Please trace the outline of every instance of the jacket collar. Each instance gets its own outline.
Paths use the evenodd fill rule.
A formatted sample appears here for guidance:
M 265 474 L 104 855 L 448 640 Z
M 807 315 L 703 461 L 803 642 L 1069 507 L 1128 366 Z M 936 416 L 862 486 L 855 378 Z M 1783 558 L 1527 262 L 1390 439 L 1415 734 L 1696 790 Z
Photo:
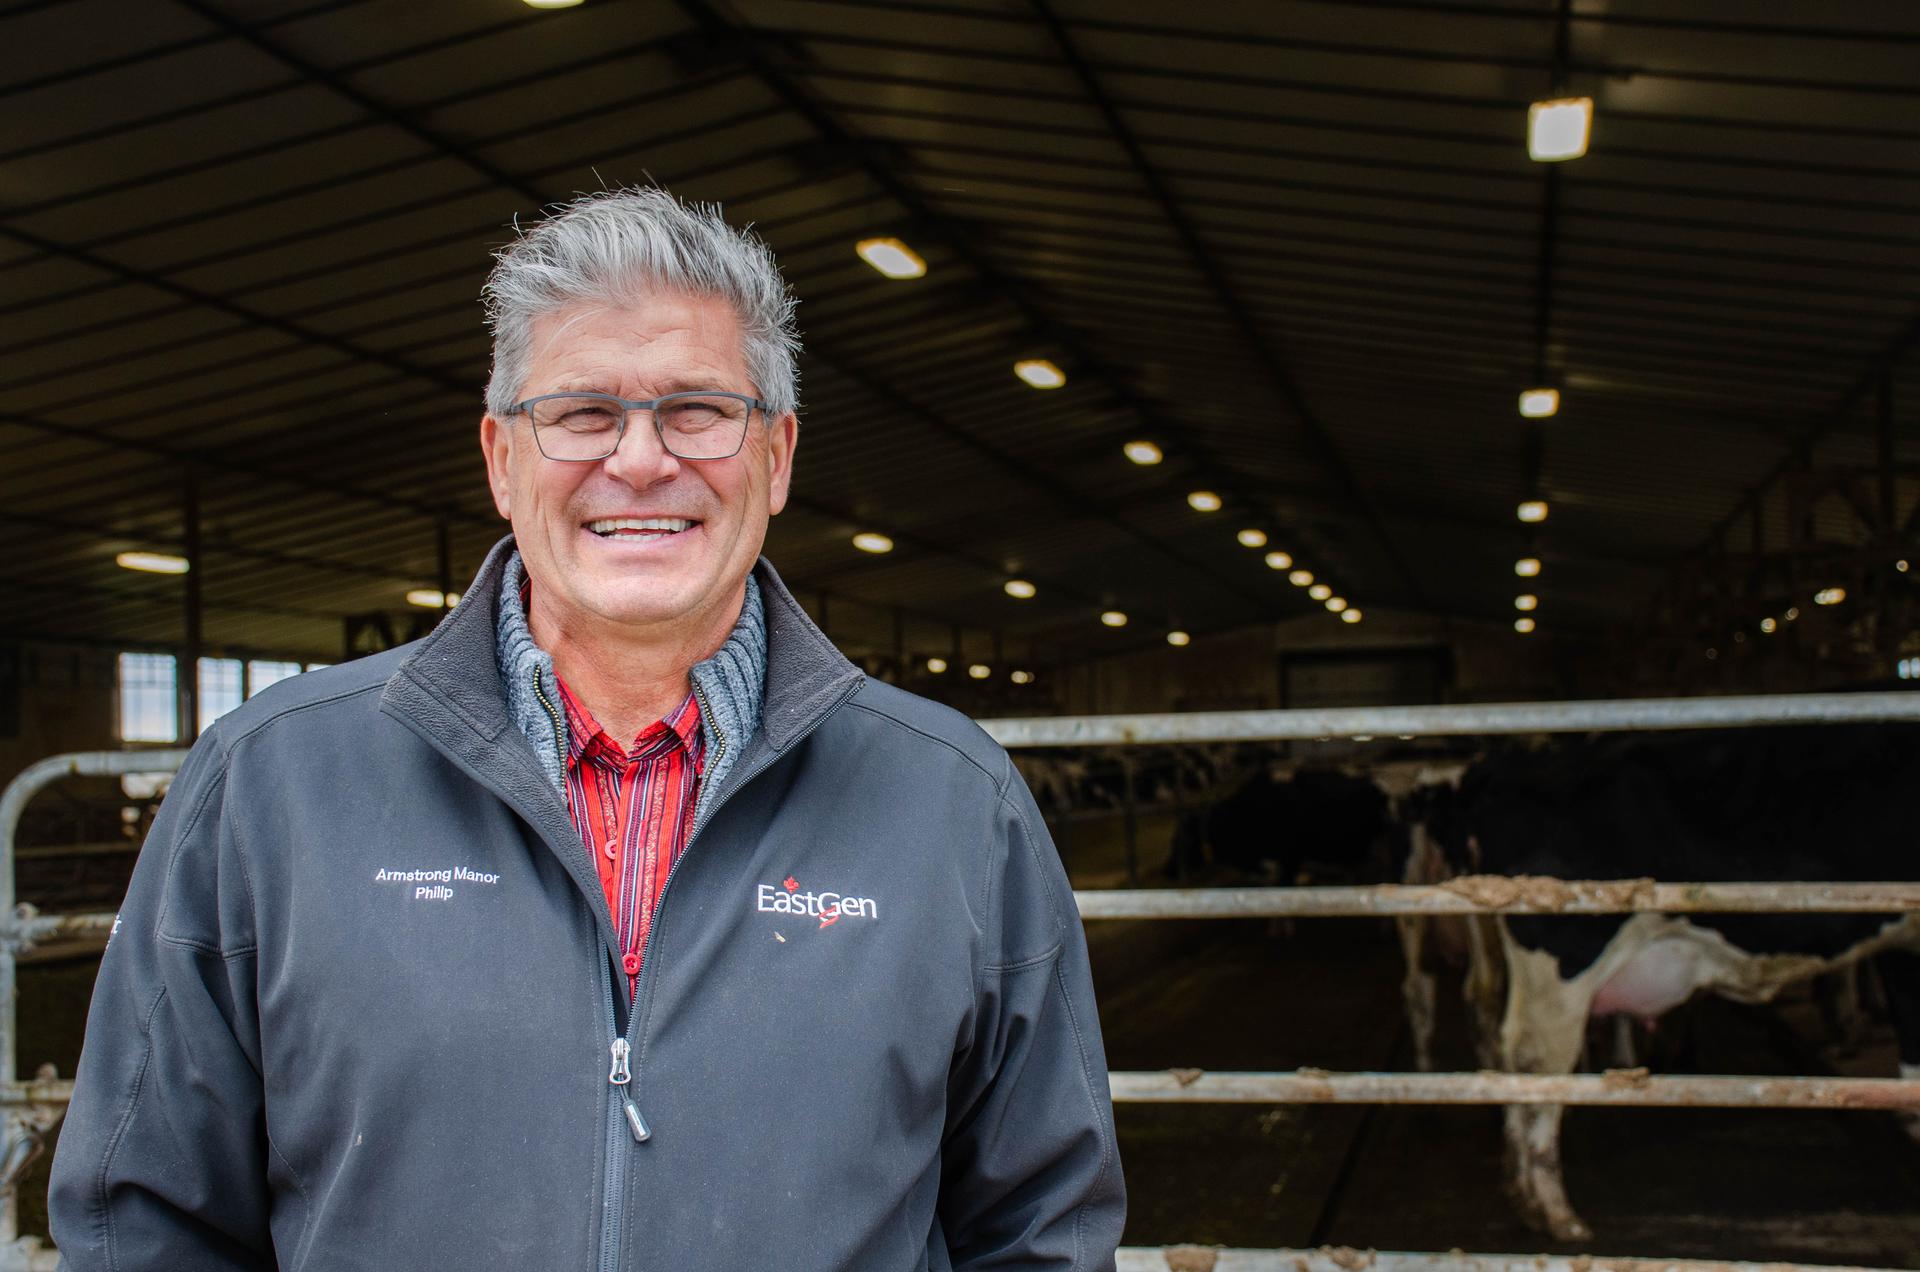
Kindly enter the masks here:
M 418 723 L 463 727 L 487 742 L 517 739 L 496 654 L 500 585 L 515 543 L 509 534 L 493 547 L 465 593 L 468 603 L 457 607 L 411 652 L 388 681 L 382 708 L 406 721 L 423 706 L 422 693 L 441 706 Z M 765 610 L 767 661 L 759 735 L 774 752 L 785 751 L 863 680 L 865 675 L 839 652 L 794 599 L 769 561 L 762 557 L 753 568 Z

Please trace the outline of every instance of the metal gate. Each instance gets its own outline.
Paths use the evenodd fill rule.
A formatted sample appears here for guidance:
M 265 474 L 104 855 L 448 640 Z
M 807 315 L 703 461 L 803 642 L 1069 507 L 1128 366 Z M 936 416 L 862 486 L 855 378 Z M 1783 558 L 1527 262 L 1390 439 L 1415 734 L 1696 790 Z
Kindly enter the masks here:
M 1884 692 L 1675 699 L 1038 718 L 981 722 L 988 733 L 1008 748 L 1558 732 L 1627 731 L 1920 719 L 1920 693 Z M 1644 880 L 1556 881 L 1557 889 L 1520 891 L 1492 877 L 1432 887 L 1410 886 L 1124 890 L 1075 893 L 1084 920 L 1104 919 L 1740 911 L 1911 913 L 1920 911 L 1920 884 L 1755 883 L 1667 884 Z M 1177 1070 L 1111 1074 L 1116 1102 L 1378 1103 L 1920 1109 L 1920 1081 L 1839 1078 L 1647 1077 L 1626 1084 L 1602 1075 L 1275 1072 L 1228 1073 Z M 17 1184 L 71 1096 L 71 1083 L 56 1078 L 18 1079 L 16 1052 L 16 955 L 52 939 L 106 938 L 113 914 L 45 916 L 15 903 L 14 836 L 22 810 L 35 793 L 65 777 L 171 771 L 186 758 L 183 750 L 64 754 L 32 765 L 0 792 L 0 1105 L 6 1110 L 0 1172 L 0 1272 L 55 1269 L 57 1253 L 17 1231 Z M 1121 1250 L 1119 1272 L 1790 1272 L 1802 1265 L 1583 1256 L 1392 1253 L 1349 1249 L 1255 1250 L 1180 1246 Z

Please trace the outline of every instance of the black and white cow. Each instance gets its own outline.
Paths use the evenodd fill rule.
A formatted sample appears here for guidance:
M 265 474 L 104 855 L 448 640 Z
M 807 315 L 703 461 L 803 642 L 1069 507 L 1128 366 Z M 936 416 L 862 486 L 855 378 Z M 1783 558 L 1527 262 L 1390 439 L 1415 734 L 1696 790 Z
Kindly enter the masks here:
M 1868 881 L 1918 878 L 1912 798 L 1920 789 L 1920 728 L 1889 725 L 1816 727 L 1565 742 L 1538 751 L 1490 756 L 1466 773 L 1444 834 L 1457 837 L 1448 854 L 1489 874 L 1570 878 L 1653 878 L 1665 882 L 1753 880 Z M 1508 1071 L 1560 1074 L 1577 1065 L 1589 1020 L 1616 1014 L 1651 1021 L 1702 989 L 1750 1002 L 1767 1002 L 1787 985 L 1885 953 L 1884 976 L 1902 1037 L 1903 1077 L 1920 1065 L 1920 966 L 1907 951 L 1920 948 L 1920 919 L 1881 915 L 1759 914 L 1634 916 L 1477 918 L 1483 956 L 1498 948 L 1497 965 L 1468 980 L 1473 1015 L 1481 1024 L 1482 1061 Z M 1506 1110 L 1509 1183 L 1528 1218 L 1564 1240 L 1591 1235 L 1567 1199 L 1559 1163 L 1559 1106 L 1517 1106 Z

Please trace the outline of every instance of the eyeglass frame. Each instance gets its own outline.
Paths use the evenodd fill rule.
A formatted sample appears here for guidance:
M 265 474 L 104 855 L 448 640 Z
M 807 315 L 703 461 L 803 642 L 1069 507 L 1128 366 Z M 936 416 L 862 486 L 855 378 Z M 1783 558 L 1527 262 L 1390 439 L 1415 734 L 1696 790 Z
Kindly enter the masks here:
M 636 410 L 648 411 L 663 450 L 678 459 L 694 462 L 730 459 L 738 455 L 743 448 L 754 408 L 760 409 L 764 418 L 771 414 L 771 404 L 750 395 L 725 390 L 687 390 L 668 394 L 649 400 L 630 400 L 608 393 L 587 391 L 557 392 L 537 395 L 508 407 L 507 416 L 526 415 L 537 449 L 550 462 L 577 463 L 599 463 L 614 455 L 622 442 L 629 417 Z M 530 408 L 540 402 L 559 398 L 593 398 L 619 404 L 623 409 L 612 445 L 603 455 L 579 458 L 556 457 L 547 453 L 540 441 L 540 431 L 533 419 Z M 693 457 L 679 454 L 668 444 L 659 422 L 658 406 L 678 398 L 723 397 L 745 402 L 749 411 L 735 448 L 723 455 Z

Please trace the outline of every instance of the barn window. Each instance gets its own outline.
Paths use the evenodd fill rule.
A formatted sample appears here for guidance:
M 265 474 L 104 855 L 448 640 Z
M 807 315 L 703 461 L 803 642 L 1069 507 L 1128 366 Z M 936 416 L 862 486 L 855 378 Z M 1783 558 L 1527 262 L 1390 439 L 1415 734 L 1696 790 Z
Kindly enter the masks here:
M 133 742 L 174 742 L 178 740 L 176 704 L 176 661 L 172 655 L 164 654 L 122 652 L 118 659 L 119 703 L 119 735 L 122 740 Z
M 300 674 L 303 669 L 299 662 L 287 661 L 253 660 L 248 663 L 246 694 L 251 697 L 270 685 Z
M 238 706 L 243 699 L 243 673 L 241 659 L 203 658 L 199 660 L 198 695 L 198 721 L 200 730 L 205 731 L 222 715 Z

